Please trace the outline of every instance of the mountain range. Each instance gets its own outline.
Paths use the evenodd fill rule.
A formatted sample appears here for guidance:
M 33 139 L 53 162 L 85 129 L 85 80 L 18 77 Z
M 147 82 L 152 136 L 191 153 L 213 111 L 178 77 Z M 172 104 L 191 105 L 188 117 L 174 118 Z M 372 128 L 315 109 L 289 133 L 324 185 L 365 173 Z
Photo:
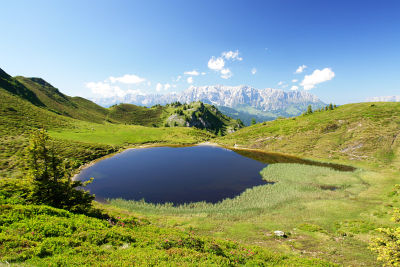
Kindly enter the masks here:
M 400 95 L 396 95 L 398 96 L 381 96 L 371 97 L 366 99 L 367 102 L 400 102 Z
M 120 103 L 127 103 L 144 106 L 152 106 L 158 104 L 165 104 L 178 101 L 182 103 L 189 103 L 199 101 L 217 106 L 221 111 L 227 115 L 237 119 L 241 119 L 244 123 L 248 125 L 253 117 L 258 122 L 275 119 L 280 116 L 287 117 L 296 116 L 304 112 L 309 104 L 314 108 L 319 108 L 325 105 L 318 97 L 306 91 L 287 91 L 272 88 L 260 89 L 245 85 L 235 86 L 214 85 L 212 86 L 192 86 L 180 93 L 155 94 L 129 93 L 122 97 L 97 98 L 91 99 L 96 103 L 103 106 L 109 106 Z

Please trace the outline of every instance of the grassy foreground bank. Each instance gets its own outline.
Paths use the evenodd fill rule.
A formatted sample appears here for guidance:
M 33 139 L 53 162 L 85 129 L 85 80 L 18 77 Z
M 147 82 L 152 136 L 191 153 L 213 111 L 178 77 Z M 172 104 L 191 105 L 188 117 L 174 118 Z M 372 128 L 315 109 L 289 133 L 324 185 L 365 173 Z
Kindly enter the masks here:
M 108 211 L 107 219 L 100 219 L 81 214 L 77 214 L 43 205 L 33 205 L 26 202 L 17 191 L 25 189 L 22 184 L 9 183 L 4 187 L 6 180 L 0 180 L 3 190 L 0 190 L 0 264 L 12 264 L 20 266 L 127 266 L 135 265 L 146 266 L 169 266 L 173 265 L 196 266 L 200 265 L 209 266 L 235 266 L 239 265 L 258 266 L 279 266 L 286 265 L 309 266 L 333 266 L 329 262 L 317 259 L 296 257 L 292 255 L 278 254 L 262 247 L 241 244 L 237 242 L 215 238 L 199 236 L 190 231 L 177 227 L 161 227 L 144 218 L 131 216 L 113 211 Z

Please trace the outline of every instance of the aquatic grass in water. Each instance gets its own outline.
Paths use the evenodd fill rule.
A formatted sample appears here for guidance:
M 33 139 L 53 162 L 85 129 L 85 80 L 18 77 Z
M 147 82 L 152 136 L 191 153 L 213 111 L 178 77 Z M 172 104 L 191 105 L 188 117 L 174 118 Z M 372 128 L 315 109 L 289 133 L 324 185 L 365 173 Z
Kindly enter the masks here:
M 277 208 L 295 201 L 309 201 L 307 200 L 342 198 L 357 194 L 365 189 L 369 186 L 361 179 L 359 170 L 354 172 L 343 172 L 337 171 L 324 167 L 284 163 L 270 164 L 260 172 L 265 181 L 276 182 L 275 184 L 257 186 L 247 190 L 235 198 L 227 199 L 215 204 L 203 202 L 191 203 L 175 206 L 171 203 L 161 204 L 153 204 L 142 201 L 129 201 L 122 199 L 114 199 L 110 200 L 111 205 L 134 211 L 152 214 L 166 214 L 177 215 L 192 214 L 225 215 L 242 216 L 249 213 L 261 213 L 270 212 Z

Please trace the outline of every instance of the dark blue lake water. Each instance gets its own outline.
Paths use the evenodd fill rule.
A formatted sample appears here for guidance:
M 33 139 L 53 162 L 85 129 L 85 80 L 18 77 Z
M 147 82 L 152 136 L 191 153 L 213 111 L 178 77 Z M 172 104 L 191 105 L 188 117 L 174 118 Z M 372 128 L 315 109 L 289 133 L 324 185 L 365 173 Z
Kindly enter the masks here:
M 144 200 L 151 203 L 163 203 L 170 202 L 178 204 L 202 201 L 215 203 L 226 198 L 233 198 L 249 188 L 266 183 L 259 173 L 267 164 L 258 161 L 238 154 L 233 151 L 219 147 L 207 146 L 194 146 L 190 147 L 158 147 L 127 150 L 112 157 L 100 161 L 81 171 L 77 178 L 84 181 L 94 176 L 94 182 L 85 187 L 95 194 L 98 201 L 110 198 L 123 198 L 129 200 Z

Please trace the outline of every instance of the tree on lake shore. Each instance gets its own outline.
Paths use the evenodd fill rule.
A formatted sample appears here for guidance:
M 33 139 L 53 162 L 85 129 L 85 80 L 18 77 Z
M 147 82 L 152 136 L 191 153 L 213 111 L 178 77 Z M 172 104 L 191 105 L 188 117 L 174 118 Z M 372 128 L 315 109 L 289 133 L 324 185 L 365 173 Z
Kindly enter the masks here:
M 32 190 L 28 200 L 35 204 L 43 204 L 79 213 L 87 213 L 93 210 L 92 203 L 94 196 L 89 193 L 78 188 L 87 184 L 80 181 L 72 181 L 71 163 L 66 160 L 62 160 L 56 153 L 54 145 L 44 128 L 33 132 L 31 136 L 29 145 L 26 150 L 25 160 L 28 171 L 28 177 L 32 184 Z

